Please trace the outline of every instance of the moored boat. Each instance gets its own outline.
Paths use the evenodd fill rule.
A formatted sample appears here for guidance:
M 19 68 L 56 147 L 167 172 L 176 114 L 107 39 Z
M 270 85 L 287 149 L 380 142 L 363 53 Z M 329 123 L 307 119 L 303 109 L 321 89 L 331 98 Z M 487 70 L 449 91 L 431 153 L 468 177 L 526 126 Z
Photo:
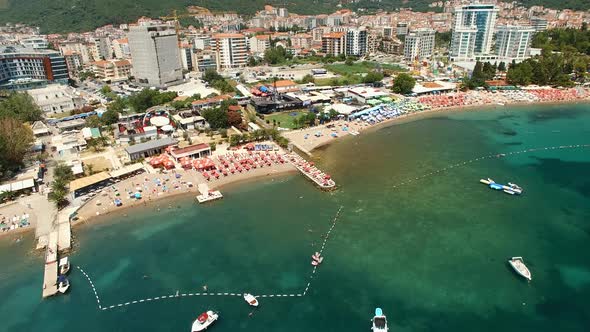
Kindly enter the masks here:
M 191 331 L 196 332 L 205 330 L 219 318 L 219 315 L 213 311 L 209 310 L 209 311 L 203 313 L 199 315 L 195 321 L 193 322 Z
M 522 257 L 512 257 L 509 261 L 509 263 L 516 272 L 523 277 L 530 281 L 532 280 L 532 276 L 530 271 L 524 263 L 524 261 Z
M 58 272 L 62 275 L 66 275 L 69 272 L 70 268 L 70 263 L 67 256 L 63 258 L 61 258 L 59 262 L 59 268 L 60 272 Z
M 492 179 L 488 178 L 486 179 L 480 179 L 480 182 L 484 184 L 489 185 L 495 182 Z
M 68 290 L 70 286 L 69 281 L 64 275 L 60 275 L 58 278 L 58 291 L 63 294 L 65 294 Z
M 375 332 L 386 332 L 388 331 L 387 320 L 381 308 L 376 308 L 375 311 L 375 315 L 372 320 L 372 331 Z
M 259 303 L 257 299 L 252 294 L 246 293 L 243 296 L 244 300 L 250 305 L 256 307 L 260 304 Z

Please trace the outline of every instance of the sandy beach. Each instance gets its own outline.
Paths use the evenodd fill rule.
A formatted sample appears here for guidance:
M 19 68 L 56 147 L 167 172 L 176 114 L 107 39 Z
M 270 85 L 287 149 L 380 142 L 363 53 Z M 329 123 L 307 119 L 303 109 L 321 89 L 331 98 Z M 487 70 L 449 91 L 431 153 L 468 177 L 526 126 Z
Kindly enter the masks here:
M 78 211 L 78 220 L 74 226 L 97 216 L 106 215 L 114 211 L 121 211 L 134 206 L 145 206 L 159 200 L 180 195 L 195 195 L 199 192 L 197 187 L 199 183 L 207 183 L 210 189 L 220 190 L 228 185 L 297 172 L 295 168 L 289 163 L 274 164 L 269 167 L 260 168 L 220 177 L 219 179 L 211 178 L 208 182 L 197 170 L 173 170 L 166 173 L 143 173 L 117 183 L 110 187 L 106 188 L 98 195 L 87 201 Z M 137 199 L 127 193 L 141 191 L 142 199 Z M 117 207 L 114 203 L 115 198 L 119 198 L 122 202 L 122 206 Z M 159 179 L 160 185 L 156 184 Z M 115 196 L 118 191 L 119 196 Z M 180 177 L 176 178 L 177 173 Z
M 492 95 L 486 92 L 476 92 L 477 98 L 472 99 L 476 102 L 463 105 L 457 105 L 433 107 L 429 109 L 417 112 L 409 113 L 371 125 L 365 122 L 340 120 L 323 125 L 316 126 L 284 133 L 285 137 L 289 138 L 293 145 L 303 152 L 311 156 L 313 150 L 323 147 L 343 137 L 351 136 L 350 131 L 356 131 L 362 134 L 388 126 L 419 120 L 432 116 L 449 112 L 472 111 L 478 111 L 502 108 L 508 106 L 521 106 L 582 103 L 590 102 L 590 93 L 583 98 L 578 98 L 566 100 L 538 100 L 530 102 L 510 98 L 510 96 L 499 93 Z M 332 132 L 336 133 L 338 137 L 331 137 Z M 334 128 L 327 128 L 333 123 Z M 314 134 L 321 133 L 319 137 Z M 343 130 L 346 126 L 347 130 Z

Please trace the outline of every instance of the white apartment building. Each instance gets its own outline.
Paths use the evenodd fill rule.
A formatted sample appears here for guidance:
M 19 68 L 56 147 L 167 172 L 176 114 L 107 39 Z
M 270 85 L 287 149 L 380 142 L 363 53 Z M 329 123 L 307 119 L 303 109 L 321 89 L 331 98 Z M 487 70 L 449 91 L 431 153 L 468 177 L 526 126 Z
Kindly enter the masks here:
M 417 29 L 407 34 L 405 38 L 404 49 L 404 56 L 408 61 L 427 59 L 433 55 L 435 46 L 435 30 L 426 28 L 420 28 L 422 29 Z
M 141 22 L 140 24 L 129 26 L 128 41 L 134 68 L 134 77 L 139 84 L 146 86 L 164 87 L 175 84 L 180 83 L 183 78 L 179 47 L 176 32 L 173 26 L 157 24 L 149 22 Z
M 127 59 L 131 57 L 131 53 L 129 47 L 128 40 L 127 38 L 124 38 L 120 39 L 116 39 L 112 41 L 112 47 L 114 54 L 117 59 Z
M 207 34 L 198 34 L 194 36 L 193 41 L 194 48 L 198 50 L 204 50 L 209 47 L 211 46 L 211 36 Z
M 491 53 L 497 15 L 500 10 L 493 4 L 479 4 L 475 3 L 454 8 L 453 30 L 450 52 L 450 57 L 452 61 L 469 61 L 479 59 L 483 59 Z
M 355 56 L 360 57 L 364 56 L 367 52 L 368 34 L 366 29 L 364 27 L 360 28 L 353 28 L 347 29 L 346 34 L 346 55 L 351 55 Z
M 112 59 L 112 51 L 110 39 L 107 37 L 100 37 L 92 39 L 91 45 L 91 54 L 95 61 Z
M 43 88 L 27 90 L 27 92 L 33 99 L 40 109 L 49 115 L 72 111 L 83 106 L 75 96 L 73 88 L 66 85 L 56 84 L 52 84 Z
M 254 35 L 256 36 L 252 36 L 249 40 L 249 44 L 250 50 L 253 54 L 260 54 L 264 53 L 267 48 L 270 48 L 270 35 Z
M 91 63 L 92 59 L 88 48 L 85 44 L 78 42 L 64 42 L 59 45 L 59 49 L 62 55 L 65 55 L 70 53 L 76 53 L 80 54 L 83 64 Z
M 42 37 L 32 37 L 30 38 L 22 39 L 20 42 L 22 46 L 29 47 L 35 49 L 47 49 L 49 45 L 47 39 L 46 39 Z
M 503 26 L 498 26 L 496 36 L 496 52 L 499 58 L 509 62 L 513 60 L 517 61 L 521 61 L 529 57 L 529 49 L 533 34 L 535 33 L 535 28 L 528 26 L 502 25 Z
M 248 55 L 248 43 L 247 39 L 243 34 L 233 33 L 214 34 L 211 41 L 212 49 L 216 55 L 217 70 L 220 71 L 224 70 L 244 67 L 247 65 Z
M 97 77 L 105 81 L 118 81 L 127 80 L 131 75 L 132 68 L 131 63 L 127 60 L 101 60 L 93 63 L 93 71 Z

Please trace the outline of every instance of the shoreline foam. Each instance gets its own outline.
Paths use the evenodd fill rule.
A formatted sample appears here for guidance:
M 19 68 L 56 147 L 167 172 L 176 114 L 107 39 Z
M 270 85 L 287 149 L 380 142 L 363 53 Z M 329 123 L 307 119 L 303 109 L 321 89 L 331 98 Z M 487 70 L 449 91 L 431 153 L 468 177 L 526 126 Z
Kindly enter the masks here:
M 543 106 L 560 105 L 585 104 L 590 103 L 590 99 L 578 99 L 566 101 L 537 101 L 532 103 L 524 102 L 518 102 L 508 103 L 504 105 L 490 104 L 483 104 L 434 108 L 418 112 L 411 113 L 385 120 L 377 124 L 358 127 L 358 124 L 355 128 L 361 135 L 367 133 L 394 125 L 402 124 L 429 118 L 436 115 L 460 112 L 479 111 L 496 110 L 500 108 L 532 106 L 537 105 Z M 325 130 L 330 130 L 325 125 L 321 125 L 297 131 L 290 135 L 287 132 L 286 136 L 290 138 L 295 146 L 304 153 L 311 157 L 313 156 L 312 152 L 326 147 L 334 142 L 342 140 L 342 138 L 352 136 L 348 132 L 343 135 L 341 130 L 338 134 L 342 136 L 335 138 L 329 137 L 329 135 L 325 135 L 315 144 L 308 144 L 308 147 L 302 146 L 300 137 L 289 137 L 294 135 L 303 136 L 306 134 L 313 135 L 314 132 Z M 336 126 L 346 125 L 350 127 L 351 122 L 340 120 L 335 122 Z

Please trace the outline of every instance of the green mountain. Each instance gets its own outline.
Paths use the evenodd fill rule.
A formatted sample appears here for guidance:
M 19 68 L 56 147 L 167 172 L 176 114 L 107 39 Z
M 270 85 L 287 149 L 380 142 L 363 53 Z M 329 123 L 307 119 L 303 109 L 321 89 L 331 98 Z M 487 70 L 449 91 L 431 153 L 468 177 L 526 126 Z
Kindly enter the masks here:
M 142 16 L 156 17 L 169 14 L 172 9 L 183 9 L 190 5 L 202 6 L 214 11 L 229 10 L 248 15 L 253 14 L 267 4 L 278 6 L 286 6 L 290 11 L 301 14 L 311 14 L 330 13 L 336 10 L 339 0 L 300 0 L 280 1 L 250 0 L 0 0 L 0 23 L 17 22 L 38 26 L 46 33 L 54 33 L 74 31 L 88 31 L 100 26 L 111 23 L 115 24 L 131 22 Z M 392 11 L 400 7 L 411 7 L 415 10 L 426 11 L 433 0 L 361 0 L 357 2 L 349 1 L 341 1 L 350 4 L 345 6 L 352 9 L 365 8 L 372 11 L 380 9 Z M 524 5 L 543 5 L 554 8 L 590 9 L 590 0 L 521 0 Z

